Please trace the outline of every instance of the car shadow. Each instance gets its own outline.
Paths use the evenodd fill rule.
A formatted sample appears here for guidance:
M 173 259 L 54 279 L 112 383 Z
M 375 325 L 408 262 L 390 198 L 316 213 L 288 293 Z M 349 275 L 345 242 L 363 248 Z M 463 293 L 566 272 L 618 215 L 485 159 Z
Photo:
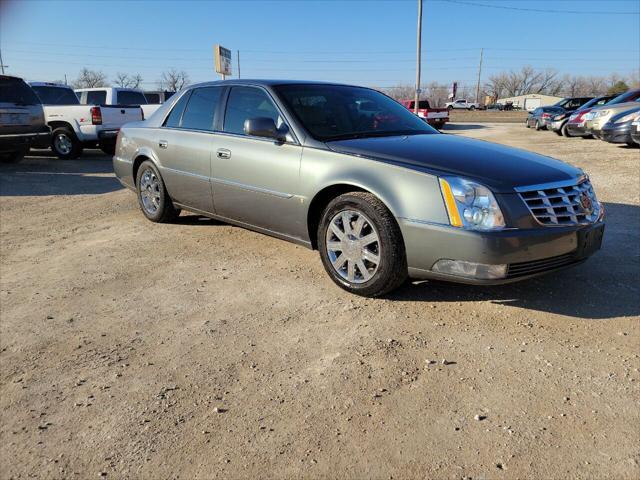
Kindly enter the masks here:
M 61 160 L 54 156 L 48 151 L 33 151 L 18 164 L 0 164 L 0 196 L 37 196 L 103 194 L 119 190 L 124 188 L 113 175 L 113 167 L 111 157 L 107 156 L 100 151 L 85 150 L 80 158 L 72 160 Z
M 487 128 L 485 125 L 468 123 L 447 123 L 440 129 L 446 131 L 450 130 L 451 131 L 455 131 L 474 130 Z
M 640 315 L 640 206 L 614 203 L 605 203 L 607 222 L 602 249 L 584 263 L 575 267 L 521 282 L 499 286 L 473 286 L 435 282 L 417 282 L 409 284 L 388 296 L 388 300 L 438 302 L 463 302 L 486 301 L 506 306 L 512 306 L 578 318 L 597 320 Z

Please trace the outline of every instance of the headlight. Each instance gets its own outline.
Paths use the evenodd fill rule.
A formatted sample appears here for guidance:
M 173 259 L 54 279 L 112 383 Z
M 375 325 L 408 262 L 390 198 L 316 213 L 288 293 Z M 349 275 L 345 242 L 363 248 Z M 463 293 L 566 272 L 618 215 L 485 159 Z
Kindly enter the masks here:
M 504 228 L 505 224 L 503 215 L 494 196 L 488 188 L 475 182 L 457 177 L 441 177 L 439 180 L 442 193 L 450 220 L 451 226 L 473 230 L 492 230 Z
M 595 116 L 596 118 L 603 117 L 609 114 L 610 112 L 607 110 L 603 110 L 595 113 Z
M 628 114 L 614 121 L 615 124 L 622 123 L 633 120 L 637 115 L 637 112 L 634 111 L 634 112 Z
M 554 121 L 558 121 L 563 119 L 566 118 L 567 115 L 565 114 L 561 114 L 559 115 L 554 117 L 553 119 Z

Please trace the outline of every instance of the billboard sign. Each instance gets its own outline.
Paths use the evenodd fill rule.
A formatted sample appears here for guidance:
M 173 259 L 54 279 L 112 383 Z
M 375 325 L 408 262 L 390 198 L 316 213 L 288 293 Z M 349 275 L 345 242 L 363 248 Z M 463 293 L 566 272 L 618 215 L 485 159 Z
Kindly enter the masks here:
M 223 47 L 218 44 L 214 45 L 214 49 L 215 71 L 223 76 L 232 75 L 232 63 L 231 50 L 227 49 Z

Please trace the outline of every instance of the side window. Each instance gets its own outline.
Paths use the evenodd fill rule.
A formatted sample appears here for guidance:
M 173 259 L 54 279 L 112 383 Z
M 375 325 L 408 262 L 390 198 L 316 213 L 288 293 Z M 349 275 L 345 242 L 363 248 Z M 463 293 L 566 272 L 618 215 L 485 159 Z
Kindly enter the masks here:
M 101 105 L 106 103 L 106 90 L 100 90 L 98 91 L 89 91 L 85 92 L 86 94 L 86 104 L 93 105 Z
M 244 123 L 246 119 L 260 117 L 271 117 L 278 126 L 281 122 L 278 112 L 271 100 L 265 92 L 260 89 L 252 87 L 233 87 L 230 92 L 227 103 L 223 130 L 226 132 L 244 135 Z
M 168 127 L 177 128 L 179 127 L 183 112 L 191 94 L 192 93 L 188 91 L 183 95 L 173 107 L 170 114 L 165 121 L 164 126 Z
M 204 87 L 194 89 L 191 95 L 182 117 L 180 128 L 212 131 L 215 111 L 219 101 L 221 89 L 220 87 Z
M 80 104 L 86 104 L 86 97 L 85 92 L 75 92 L 76 95 Z M 85 98 L 84 102 L 83 100 L 83 95 Z

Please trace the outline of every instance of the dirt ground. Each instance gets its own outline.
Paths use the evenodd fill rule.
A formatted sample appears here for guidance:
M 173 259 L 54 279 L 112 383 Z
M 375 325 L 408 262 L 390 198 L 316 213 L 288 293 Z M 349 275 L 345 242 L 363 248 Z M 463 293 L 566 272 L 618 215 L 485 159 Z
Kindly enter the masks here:
M 183 213 L 176 225 L 155 225 L 143 219 L 132 193 L 119 187 L 108 158 L 89 152 L 77 161 L 59 161 L 43 155 L 26 159 L 21 165 L 0 167 L 0 303 L 0 478 L 111 478 L 152 479 L 267 478 L 635 479 L 640 478 L 640 151 L 592 140 L 567 139 L 514 124 L 453 124 L 445 131 L 521 147 L 560 158 L 587 170 L 609 215 L 603 250 L 578 268 L 510 286 L 485 288 L 429 283 L 409 284 L 386 299 L 370 300 L 350 295 L 336 287 L 324 273 L 317 253 L 273 238 Z

